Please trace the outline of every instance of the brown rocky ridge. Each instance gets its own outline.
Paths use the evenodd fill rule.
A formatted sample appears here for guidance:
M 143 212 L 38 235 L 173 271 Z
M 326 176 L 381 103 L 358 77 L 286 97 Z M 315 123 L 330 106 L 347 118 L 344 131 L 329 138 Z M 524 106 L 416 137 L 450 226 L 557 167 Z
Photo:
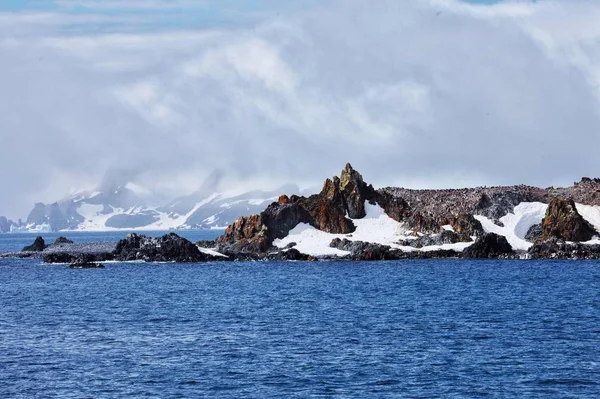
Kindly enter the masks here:
M 600 206 L 600 179 L 584 178 L 570 187 L 560 188 L 541 188 L 523 185 L 483 187 L 440 190 L 417 190 L 389 187 L 377 190 L 363 180 L 362 175 L 347 164 L 340 175 L 326 180 L 320 193 L 309 197 L 283 196 L 260 214 L 241 218 L 227 228 L 225 234 L 217 239 L 217 249 L 232 256 L 242 253 L 265 253 L 278 250 L 272 246 L 275 240 L 286 237 L 291 230 L 300 223 L 306 223 L 322 231 L 337 234 L 350 234 L 356 229 L 351 219 L 359 219 L 365 216 L 365 203 L 378 204 L 390 218 L 405 224 L 408 229 L 420 235 L 417 239 L 400 243 L 418 248 L 429 245 L 472 241 L 472 237 L 478 238 L 475 247 L 461 255 L 467 257 L 511 257 L 514 252 L 508 249 L 506 239 L 485 234 L 482 225 L 474 216 L 482 215 L 500 224 L 499 218 L 513 211 L 520 202 L 535 202 L 550 203 L 543 228 L 542 241 L 552 237 L 575 241 L 586 241 L 598 233 L 577 213 L 574 203 Z M 386 254 L 375 256 L 379 258 L 395 257 L 400 259 L 405 256 Z M 450 225 L 454 231 L 444 230 L 445 225 Z M 355 251 L 350 251 L 353 258 L 359 258 Z M 339 243 L 331 246 L 339 248 Z
M 76 263 L 96 263 L 111 260 L 128 260 L 194 262 L 234 260 L 315 260 L 315 258 L 296 250 L 294 242 L 282 249 L 273 246 L 275 240 L 284 238 L 301 222 L 324 232 L 345 235 L 350 238 L 357 228 L 352 221 L 366 217 L 366 204 L 379 205 L 390 218 L 403 224 L 412 237 L 396 244 L 415 248 L 463 242 L 472 244 L 461 253 L 453 250 L 405 251 L 385 245 L 344 239 L 334 239 L 329 246 L 350 253 L 344 258 L 356 260 L 383 260 L 460 257 L 469 258 L 573 258 L 600 259 L 600 245 L 581 244 L 599 234 L 579 213 L 575 204 L 600 206 L 600 179 L 585 178 L 568 188 L 539 188 L 525 185 L 484 187 L 442 190 L 416 190 L 389 187 L 377 190 L 365 182 L 361 174 L 347 163 L 340 175 L 326 180 L 320 193 L 306 197 L 282 195 L 259 214 L 241 217 L 228 227 L 223 235 L 213 242 L 204 241 L 194 244 L 172 232 L 158 239 L 132 234 L 109 250 L 92 250 L 86 245 L 69 243 L 65 238 L 47 247 L 41 238 L 16 256 L 25 257 L 41 257 L 47 262 Z M 532 226 L 522 238 L 533 244 L 528 251 L 515 252 L 505 237 L 486 232 L 475 216 L 482 215 L 501 226 L 500 218 L 509 213 L 521 202 L 541 202 L 549 205 L 545 216 L 539 225 Z M 198 248 L 212 248 L 226 257 L 212 256 Z

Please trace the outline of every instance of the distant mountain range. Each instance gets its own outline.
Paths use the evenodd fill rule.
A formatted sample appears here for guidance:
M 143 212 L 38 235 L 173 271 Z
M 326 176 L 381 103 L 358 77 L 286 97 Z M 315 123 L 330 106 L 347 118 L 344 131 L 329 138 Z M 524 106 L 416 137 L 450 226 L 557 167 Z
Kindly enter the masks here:
M 271 191 L 256 190 L 233 196 L 214 191 L 220 176 L 211 175 L 200 189 L 190 194 L 162 204 L 149 204 L 144 195 L 144 190 L 132 183 L 118 184 L 102 184 L 98 189 L 82 191 L 71 194 L 59 201 L 50 204 L 36 203 L 25 221 L 20 220 L 16 222 L 0 216 L 0 232 L 50 232 L 67 230 L 76 231 L 135 230 L 211 229 L 225 228 L 239 217 L 250 214 L 259 213 L 282 194 L 300 194 L 299 188 L 294 185 L 286 185 Z

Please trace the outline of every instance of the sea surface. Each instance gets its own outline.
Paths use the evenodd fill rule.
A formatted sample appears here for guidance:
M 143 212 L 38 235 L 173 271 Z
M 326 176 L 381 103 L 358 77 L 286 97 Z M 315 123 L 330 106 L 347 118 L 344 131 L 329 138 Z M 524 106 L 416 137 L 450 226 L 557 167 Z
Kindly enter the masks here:
M 292 262 L 180 264 L 108 263 L 105 269 L 71 270 L 65 265 L 45 265 L 36 260 L 0 259 L 0 398 L 298 398 L 317 397 L 364 398 L 600 398 L 600 262 L 590 261 L 481 261 L 447 260 L 385 262 Z M 0 235 L 0 251 L 17 249 L 33 242 L 33 235 Z M 76 241 L 118 240 L 124 233 L 66 234 Z M 182 232 L 191 239 L 213 238 L 218 232 Z M 43 234 L 51 242 L 56 235 Z

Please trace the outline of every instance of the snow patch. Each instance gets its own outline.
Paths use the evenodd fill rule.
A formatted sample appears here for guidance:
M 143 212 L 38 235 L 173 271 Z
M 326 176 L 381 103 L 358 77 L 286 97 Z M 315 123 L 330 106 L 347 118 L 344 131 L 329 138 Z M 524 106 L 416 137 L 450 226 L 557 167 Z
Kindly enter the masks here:
M 301 223 L 289 232 L 288 236 L 280 240 L 275 240 L 274 245 L 279 248 L 283 248 L 294 242 L 298 244 L 293 247 L 302 253 L 313 256 L 345 256 L 350 254 L 350 252 L 329 247 L 331 240 L 335 238 L 343 238 L 348 236 L 337 234 L 332 234 L 321 231 L 308 224 Z
M 220 257 L 228 258 L 227 256 L 220 253 L 216 251 L 211 249 L 205 248 L 198 246 L 199 251 L 205 254 L 213 256 Z
M 504 236 L 510 244 L 514 250 L 528 250 L 533 244 L 525 240 L 525 236 L 531 227 L 541 222 L 545 215 L 548 205 L 540 202 L 523 202 L 516 206 L 513 212 L 504 216 L 499 219 L 504 226 L 497 225 L 487 217 L 476 215 L 474 217 L 481 222 L 483 228 L 486 233 L 493 233 Z
M 597 232 L 600 231 L 600 207 L 580 204 L 576 204 L 576 208 L 579 214 L 588 222 L 592 225 Z
M 355 233 L 347 234 L 332 234 L 321 231 L 307 224 L 300 224 L 290 231 L 286 238 L 275 240 L 274 245 L 279 248 L 283 248 L 292 243 L 297 244 L 293 247 L 302 253 L 313 256 L 347 256 L 349 252 L 329 247 L 330 242 L 335 238 L 346 239 L 353 241 L 360 241 L 385 245 L 405 251 L 416 251 L 420 249 L 398 245 L 398 241 L 413 237 L 402 222 L 400 223 L 387 216 L 381 206 L 365 203 L 366 217 L 362 219 L 352 219 L 356 229 Z M 421 248 L 424 252 L 441 249 L 450 249 L 461 251 L 473 243 L 471 241 L 466 243 L 448 244 Z

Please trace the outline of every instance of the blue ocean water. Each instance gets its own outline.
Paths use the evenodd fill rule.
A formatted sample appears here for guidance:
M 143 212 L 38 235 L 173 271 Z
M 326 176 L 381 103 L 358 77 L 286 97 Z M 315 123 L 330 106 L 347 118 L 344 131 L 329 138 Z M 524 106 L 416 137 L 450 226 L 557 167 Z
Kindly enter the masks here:
M 0 234 L 0 252 L 20 251 L 24 247 L 32 244 L 35 239 L 38 235 L 45 239 L 46 244 L 51 244 L 60 236 L 65 236 L 75 242 L 80 242 L 84 243 L 91 242 L 116 242 L 126 237 L 129 231 L 109 231 L 107 232 L 71 232 L 49 233 L 42 233 L 36 234 L 30 233 Z M 194 242 L 200 240 L 212 240 L 223 234 L 223 230 L 178 230 L 175 233 Z M 161 231 L 136 231 L 135 233 L 154 237 L 163 235 L 169 232 Z
M 292 397 L 389 398 L 600 398 L 600 263 L 584 261 L 474 261 L 448 260 L 361 263 L 357 262 L 294 262 L 179 264 L 108 263 L 106 269 L 72 270 L 63 265 L 42 265 L 38 261 L 0 259 L 0 398 L 245 398 Z

